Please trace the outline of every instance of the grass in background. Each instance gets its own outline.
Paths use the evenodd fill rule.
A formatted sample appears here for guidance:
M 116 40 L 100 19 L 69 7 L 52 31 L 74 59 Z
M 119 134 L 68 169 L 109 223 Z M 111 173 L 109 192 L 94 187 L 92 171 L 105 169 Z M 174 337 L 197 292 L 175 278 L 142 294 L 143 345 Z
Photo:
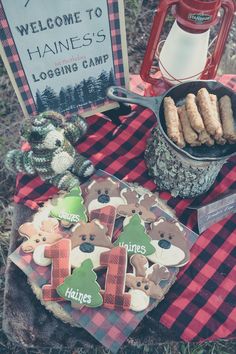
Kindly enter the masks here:
M 14 193 L 15 185 L 15 178 L 4 167 L 3 159 L 4 160 L 5 153 L 11 149 L 19 147 L 19 133 L 20 123 L 23 116 L 17 99 L 3 65 L 0 59 L 0 319 L 1 323 L 3 306 L 4 275 L 7 259 L 7 254 L 11 224 L 12 210 L 12 197 Z M 126 18 L 127 37 L 129 57 L 129 64 L 131 73 L 139 73 L 140 67 L 144 53 L 152 21 L 151 20 L 157 5 L 158 0 L 125 0 Z M 232 354 L 236 353 L 236 341 L 223 341 L 209 342 L 201 344 L 171 343 L 164 343 L 152 349 L 145 347 L 145 346 L 133 352 L 135 353 L 178 354 Z M 68 351 L 49 348 L 45 348 L 45 350 L 23 349 L 12 343 L 7 339 L 0 326 L 0 354 L 10 353 L 13 354 L 42 354 L 46 353 L 55 354 L 82 354 L 86 352 L 82 349 L 76 350 L 72 353 Z M 225 58 L 221 66 L 224 73 L 236 73 L 236 70 L 234 34 L 231 34 L 232 39 L 232 43 L 228 44 L 227 51 Z M 91 354 L 96 354 L 109 353 L 102 348 L 101 350 L 90 351 Z M 122 349 L 120 353 L 126 353 Z M 133 354 L 130 350 L 127 354 Z

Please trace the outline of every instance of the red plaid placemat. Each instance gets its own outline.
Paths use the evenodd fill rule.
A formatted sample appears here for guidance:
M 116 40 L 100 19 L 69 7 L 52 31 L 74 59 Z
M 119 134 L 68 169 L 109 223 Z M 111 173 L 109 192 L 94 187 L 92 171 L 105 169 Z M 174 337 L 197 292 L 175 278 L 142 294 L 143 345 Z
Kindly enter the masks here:
M 178 279 L 156 311 L 156 315 L 165 326 L 175 330 L 183 340 L 189 341 L 196 340 L 202 341 L 236 337 L 236 282 L 236 247 L 235 243 L 236 229 L 236 214 L 212 226 L 201 235 L 193 247 L 191 253 L 191 262 L 180 271 Z M 118 127 L 108 120 L 105 115 L 93 116 L 87 119 L 90 127 L 87 135 L 78 146 L 78 151 L 92 160 L 95 166 L 123 180 L 134 181 L 153 191 L 156 187 L 148 175 L 144 160 L 144 153 L 147 138 L 156 123 L 156 119 L 150 110 L 135 106 L 129 116 L 121 117 L 121 123 Z M 160 196 L 167 201 L 169 206 L 173 207 L 182 222 L 195 231 L 197 230 L 196 217 L 192 210 L 186 208 L 191 205 L 213 200 L 222 193 L 228 190 L 236 188 L 236 160 L 234 156 L 225 164 L 218 175 L 216 181 L 208 193 L 194 199 L 172 198 L 168 192 L 161 192 Z M 15 202 L 26 204 L 32 208 L 37 208 L 37 203 L 47 200 L 49 196 L 56 192 L 55 188 L 42 182 L 39 178 L 18 175 Z M 118 334 L 115 330 L 112 331 L 111 322 L 108 327 L 104 317 L 100 317 L 99 312 L 90 324 L 89 317 L 85 320 L 84 327 L 89 326 L 92 332 L 99 324 L 101 333 L 97 333 L 102 337 L 108 330 L 112 332 L 109 340 L 105 345 L 113 345 L 109 341 L 116 341 Z M 236 90 L 236 76 L 226 75 L 220 78 L 221 82 Z M 120 318 L 127 330 L 129 324 L 133 325 L 134 318 L 127 317 L 126 312 L 122 312 Z M 138 77 L 132 77 L 131 88 L 142 92 L 142 84 Z M 115 324 L 118 318 L 113 318 Z

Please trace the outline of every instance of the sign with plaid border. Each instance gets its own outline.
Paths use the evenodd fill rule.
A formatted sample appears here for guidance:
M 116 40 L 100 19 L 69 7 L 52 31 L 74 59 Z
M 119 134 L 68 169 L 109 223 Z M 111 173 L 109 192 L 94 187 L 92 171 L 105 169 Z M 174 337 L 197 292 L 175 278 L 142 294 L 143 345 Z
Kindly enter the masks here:
M 69 2 L 64 0 L 58 0 L 56 8 L 54 1 L 43 0 L 39 2 L 33 1 L 24 1 L 0 0 L 0 38 L 1 42 L 0 51 L 25 115 L 30 115 L 52 109 L 65 114 L 77 112 L 84 116 L 116 107 L 118 105 L 106 98 L 106 89 L 112 85 L 127 86 L 128 70 L 128 63 L 125 33 L 123 0 L 98 0 L 95 5 L 94 0 L 81 1 L 73 0 Z

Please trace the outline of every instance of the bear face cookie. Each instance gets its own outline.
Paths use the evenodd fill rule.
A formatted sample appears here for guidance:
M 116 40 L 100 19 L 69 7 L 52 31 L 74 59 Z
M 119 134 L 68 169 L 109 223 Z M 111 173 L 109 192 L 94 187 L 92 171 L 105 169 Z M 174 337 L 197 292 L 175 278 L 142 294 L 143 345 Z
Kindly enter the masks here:
M 95 269 L 100 267 L 100 254 L 114 247 L 107 235 L 108 231 L 106 227 L 99 222 L 100 221 L 95 219 L 88 223 L 81 222 L 77 224 L 72 231 L 71 242 L 72 242 L 71 261 L 71 266 L 75 268 L 80 266 L 83 261 L 87 259 L 91 260 L 93 264 L 93 268 Z
M 171 266 L 180 267 L 185 265 L 189 260 L 190 255 L 184 231 L 178 221 L 168 221 L 162 217 L 152 224 L 152 229 L 148 232 L 152 239 L 151 243 L 155 248 L 155 252 L 151 255 L 147 256 L 150 261 L 154 263 L 158 263 L 167 266 Z
M 120 204 L 124 204 L 124 201 L 120 195 L 120 187 L 119 182 L 113 180 L 113 179 L 109 177 L 107 178 L 99 178 L 90 182 L 85 190 L 86 197 L 85 195 L 85 202 L 89 213 L 91 213 L 93 210 L 100 209 L 107 206 L 114 206 L 116 209 Z

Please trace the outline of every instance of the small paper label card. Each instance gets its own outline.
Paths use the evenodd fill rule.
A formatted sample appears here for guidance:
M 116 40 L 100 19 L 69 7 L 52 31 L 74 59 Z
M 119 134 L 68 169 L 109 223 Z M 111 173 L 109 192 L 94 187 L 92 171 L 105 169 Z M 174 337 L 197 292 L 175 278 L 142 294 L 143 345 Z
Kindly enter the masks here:
M 214 224 L 228 216 L 236 212 L 236 190 L 229 192 L 225 193 L 221 197 L 214 201 L 205 205 L 197 207 L 191 207 L 191 209 L 196 209 L 197 213 L 197 217 L 199 233 L 201 233 Z

